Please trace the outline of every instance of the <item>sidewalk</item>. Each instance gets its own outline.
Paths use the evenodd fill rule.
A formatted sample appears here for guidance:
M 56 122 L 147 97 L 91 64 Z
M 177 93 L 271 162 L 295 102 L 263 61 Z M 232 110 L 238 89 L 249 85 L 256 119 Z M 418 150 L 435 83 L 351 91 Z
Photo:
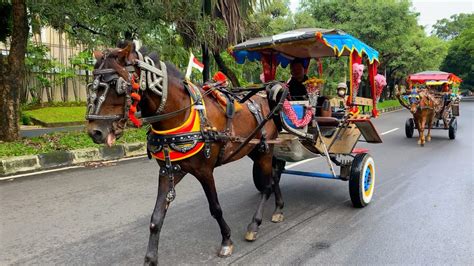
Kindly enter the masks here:
M 22 138 L 29 138 L 36 137 L 41 135 L 55 132 L 72 131 L 79 131 L 84 129 L 84 125 L 77 126 L 57 127 L 52 127 L 48 128 L 37 126 L 29 126 L 21 125 L 20 128 L 20 134 Z

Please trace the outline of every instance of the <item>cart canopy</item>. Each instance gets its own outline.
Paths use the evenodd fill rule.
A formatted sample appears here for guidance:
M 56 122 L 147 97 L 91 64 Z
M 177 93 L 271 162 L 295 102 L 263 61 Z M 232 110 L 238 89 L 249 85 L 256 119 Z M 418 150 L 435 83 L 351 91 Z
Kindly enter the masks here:
M 408 80 L 412 83 L 434 85 L 446 83 L 460 83 L 462 80 L 457 76 L 455 74 L 441 71 L 423 71 L 425 72 L 421 72 L 409 75 Z
M 260 61 L 263 54 L 276 54 L 277 63 L 284 67 L 288 65 L 290 61 L 296 58 L 308 59 L 313 58 L 351 56 L 355 51 L 360 57 L 366 55 L 370 63 L 378 61 L 379 53 L 374 49 L 351 35 L 336 29 L 308 28 L 303 28 L 282 33 L 271 36 L 252 39 L 228 48 L 238 64 L 243 64 L 245 60 L 254 61 Z

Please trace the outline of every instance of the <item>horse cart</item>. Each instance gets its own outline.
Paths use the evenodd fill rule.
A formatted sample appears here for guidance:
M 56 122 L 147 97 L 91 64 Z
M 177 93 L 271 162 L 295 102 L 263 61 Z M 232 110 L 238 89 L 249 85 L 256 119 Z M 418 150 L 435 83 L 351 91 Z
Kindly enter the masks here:
M 434 103 L 434 119 L 432 120 L 431 129 L 441 129 L 448 130 L 448 135 L 450 139 L 455 139 L 457 130 L 457 118 L 460 114 L 459 109 L 460 98 L 459 93 L 459 85 L 462 80 L 454 74 L 440 71 L 426 71 L 409 75 L 408 80 L 409 90 L 404 96 L 405 100 L 410 104 L 419 104 L 421 90 L 423 91 L 431 98 Z M 414 118 L 407 118 L 405 125 L 405 129 L 406 137 L 409 138 L 413 137 L 414 130 L 418 128 Z
M 275 79 L 278 66 L 285 68 L 296 60 L 302 63 L 307 75 L 312 60 L 316 65 L 318 77 L 308 78 L 305 82 L 307 94 L 303 99 L 293 99 L 290 82 L 289 95 L 275 123 L 282 125 L 278 137 L 274 142 L 274 172 L 279 176 L 283 174 L 342 180 L 349 181 L 349 193 L 354 207 L 364 207 L 371 201 L 374 190 L 376 175 L 375 161 L 366 149 L 355 148 L 362 136 L 366 143 L 383 143 L 370 118 L 378 116 L 377 103 L 386 78 L 377 74 L 378 52 L 354 37 L 340 30 L 310 28 L 290 31 L 272 36 L 248 40 L 229 49 L 237 63 L 243 64 L 247 61 L 261 61 L 263 68 L 263 82 L 271 82 Z M 322 93 L 325 82 L 322 71 L 321 59 L 330 57 L 335 58 L 348 57 L 350 80 L 346 95 L 337 95 L 331 99 Z M 296 162 L 321 157 L 327 161 L 330 173 L 309 172 L 285 169 L 285 162 Z M 363 62 L 367 62 L 371 98 L 357 97 L 364 67 Z M 372 107 L 371 114 L 360 113 L 362 105 Z M 256 93 L 252 87 L 238 90 L 250 94 Z M 257 189 L 262 191 L 263 185 L 254 178 Z M 278 98 L 279 92 L 273 92 L 268 95 L 269 98 Z M 332 103 L 337 98 L 341 99 L 335 107 Z M 324 91 L 335 91 L 336 87 L 324 89 Z
M 150 159 L 154 158 L 159 166 L 157 199 L 149 225 L 150 235 L 144 264 L 157 265 L 159 238 L 167 210 L 177 195 L 175 187 L 187 174 L 194 176 L 202 186 L 208 201 L 210 212 L 219 225 L 222 238 L 218 256 L 229 257 L 233 251 L 230 228 L 224 218 L 222 208 L 219 203 L 214 180 L 214 169 L 248 155 L 253 161 L 253 179 L 261 195 L 254 214 L 247 228 L 246 240 L 255 241 L 262 221 L 264 206 L 271 194 L 275 194 L 275 209 L 272 216 L 272 222 L 283 222 L 283 203 L 279 182 L 282 173 L 336 179 L 349 181 L 350 196 L 355 207 L 365 207 L 373 196 L 376 174 L 375 162 L 366 150 L 354 149 L 362 135 L 367 143 L 381 143 L 382 141 L 370 119 L 378 115 L 376 103 L 384 84 L 384 77 L 377 74 L 378 52 L 350 35 L 338 30 L 312 29 L 302 29 L 244 42 L 230 49 L 238 63 L 257 60 L 263 63 L 263 84 L 246 88 L 236 88 L 235 94 L 226 89 L 227 82 L 224 75 L 215 75 L 213 81 L 199 87 L 183 76 L 173 64 L 161 61 L 153 52 L 138 51 L 132 43 L 125 43 L 116 48 L 95 52 L 94 82 L 89 85 L 87 112 L 86 116 L 88 133 L 95 143 L 111 145 L 122 135 L 128 121 L 138 126 L 144 123 L 150 124 L 147 136 L 147 152 Z M 295 101 L 295 94 L 291 87 L 275 80 L 277 66 L 285 67 L 298 61 L 307 70 L 310 61 L 328 57 L 349 56 L 350 84 L 347 97 L 345 93 L 339 94 L 339 104 L 332 109 L 329 99 L 320 93 L 323 85 L 322 67 L 318 78 L 309 78 L 299 85 L 304 97 Z M 294 162 L 317 157 L 325 157 L 331 173 L 291 171 L 284 168 L 286 162 Z M 362 64 L 363 58 L 368 64 L 368 74 L 372 95 L 372 99 L 356 97 L 364 68 Z M 361 114 L 359 106 L 372 106 L 371 114 Z M 340 169 L 338 174 L 335 169 L 337 165 Z

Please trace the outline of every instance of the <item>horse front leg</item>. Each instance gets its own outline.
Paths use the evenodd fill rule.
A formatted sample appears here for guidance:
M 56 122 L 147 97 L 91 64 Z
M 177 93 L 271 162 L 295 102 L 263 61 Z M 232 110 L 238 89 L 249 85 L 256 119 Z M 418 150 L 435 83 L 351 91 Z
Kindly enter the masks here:
M 255 241 L 257 237 L 258 228 L 262 222 L 263 214 L 263 208 L 265 203 L 271 195 L 272 191 L 271 181 L 272 175 L 272 157 L 271 153 L 261 157 L 256 160 L 254 160 L 254 164 L 258 164 L 261 170 L 260 178 L 264 179 L 265 188 L 261 193 L 261 198 L 256 211 L 253 217 L 251 222 L 247 228 L 247 232 L 244 238 L 248 241 Z
M 227 257 L 232 255 L 233 249 L 233 243 L 230 238 L 231 236 L 231 232 L 230 228 L 227 224 L 223 217 L 223 213 L 221 207 L 219 203 L 213 175 L 211 173 L 207 174 L 196 176 L 201 184 L 205 192 L 209 205 L 210 213 L 216 220 L 220 228 L 222 237 L 221 247 L 218 253 L 218 257 Z
M 161 230 L 169 204 L 166 198 L 169 190 L 169 180 L 168 176 L 162 175 L 160 173 L 159 178 L 158 193 L 156 202 L 153 213 L 151 217 L 150 226 L 150 233 L 148 246 L 144 262 L 145 265 L 157 265 L 158 261 L 158 253 L 159 239 Z M 184 177 L 186 173 L 179 172 L 174 174 L 174 179 L 175 185 Z

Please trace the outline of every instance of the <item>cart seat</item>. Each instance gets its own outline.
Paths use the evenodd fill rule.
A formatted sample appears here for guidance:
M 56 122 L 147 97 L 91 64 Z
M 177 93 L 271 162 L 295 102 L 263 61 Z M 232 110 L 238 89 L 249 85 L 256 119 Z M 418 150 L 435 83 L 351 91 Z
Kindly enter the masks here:
M 315 117 L 315 119 L 319 126 L 326 127 L 336 127 L 339 125 L 339 121 L 337 118 L 333 117 Z

